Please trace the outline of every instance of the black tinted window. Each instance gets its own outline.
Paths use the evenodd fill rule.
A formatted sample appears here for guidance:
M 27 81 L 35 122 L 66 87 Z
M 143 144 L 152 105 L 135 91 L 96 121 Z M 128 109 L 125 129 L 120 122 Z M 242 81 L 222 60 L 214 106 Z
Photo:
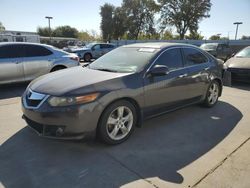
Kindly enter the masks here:
M 25 46 L 26 50 L 26 57 L 30 57 L 43 56 L 47 56 L 52 54 L 52 52 L 44 47 L 40 46 L 32 45 L 27 45 Z
M 0 49 L 0 57 L 1 59 L 6 58 L 15 58 L 24 57 L 25 55 L 25 51 L 23 50 L 25 50 L 23 45 L 4 45 L 6 46 L 1 46 Z
M 113 46 L 109 44 L 101 44 L 101 48 L 113 48 Z
M 207 62 L 207 58 L 199 51 L 195 49 L 189 48 L 184 48 L 183 50 L 184 54 L 185 64 L 187 66 L 198 64 L 205 63 Z
M 158 65 L 164 65 L 166 66 L 171 70 L 179 68 L 183 66 L 182 61 L 181 50 L 177 48 L 176 49 L 172 49 L 168 50 L 162 54 L 160 56 L 157 60 L 156 63 Z

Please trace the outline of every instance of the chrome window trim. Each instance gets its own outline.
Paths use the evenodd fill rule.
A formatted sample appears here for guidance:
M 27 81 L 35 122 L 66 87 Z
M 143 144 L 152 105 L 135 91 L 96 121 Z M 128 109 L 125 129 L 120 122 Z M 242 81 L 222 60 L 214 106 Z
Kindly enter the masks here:
M 30 109 L 36 109 L 40 108 L 40 106 L 51 96 L 49 95 L 43 94 L 35 92 L 30 89 L 29 88 L 28 93 L 27 91 L 23 97 L 23 103 L 25 108 Z M 37 93 L 37 96 L 42 95 L 44 95 L 44 97 L 41 101 L 38 106 L 34 107 L 28 105 L 26 99 L 26 97 L 29 92 L 31 92 L 31 93 L 36 95 Z M 37 100 L 35 99 L 34 99 L 32 100 Z M 34 98 L 36 98 L 35 96 Z
M 194 49 L 198 51 L 204 55 L 206 57 L 207 61 L 201 64 L 204 64 L 209 63 L 209 59 L 206 54 L 203 53 L 202 50 L 201 50 L 198 48 L 190 46 L 174 46 L 176 47 L 171 47 L 166 49 L 158 55 L 156 59 L 152 62 L 150 66 L 145 72 L 143 76 L 143 78 L 145 78 L 147 74 L 150 70 L 152 67 L 153 66 L 154 66 L 159 57 L 164 53 L 169 50 L 170 50 L 174 49 L 179 48 L 180 50 L 184 48 L 189 48 Z M 185 66 L 185 64 L 183 64 L 183 66 L 184 67 L 173 70 L 169 71 L 172 72 L 178 70 L 179 70 L 192 67 L 194 66 L 198 66 L 197 65 L 193 65 Z M 183 53 L 182 55 L 182 59 L 184 59 L 183 57 Z M 182 62 L 184 63 L 186 62 Z

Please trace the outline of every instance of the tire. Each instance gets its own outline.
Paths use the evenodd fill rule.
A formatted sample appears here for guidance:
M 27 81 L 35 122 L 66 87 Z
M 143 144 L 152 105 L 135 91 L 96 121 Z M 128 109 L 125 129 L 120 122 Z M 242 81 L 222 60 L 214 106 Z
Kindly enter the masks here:
M 137 115 L 135 107 L 129 102 L 125 100 L 121 100 L 111 104 L 111 105 L 106 108 L 102 115 L 97 128 L 98 137 L 104 142 L 111 145 L 119 144 L 127 140 L 132 133 L 137 122 Z
M 219 96 L 220 92 L 221 89 L 219 83 L 215 80 L 211 82 L 208 88 L 205 100 L 204 99 L 203 105 L 206 107 L 210 107 L 208 108 L 215 106 L 218 101 Z
M 90 62 L 92 58 L 92 55 L 90 53 L 86 53 L 83 58 L 85 62 Z
M 53 68 L 52 68 L 51 72 L 53 72 L 61 70 L 67 68 L 63 66 L 57 66 Z

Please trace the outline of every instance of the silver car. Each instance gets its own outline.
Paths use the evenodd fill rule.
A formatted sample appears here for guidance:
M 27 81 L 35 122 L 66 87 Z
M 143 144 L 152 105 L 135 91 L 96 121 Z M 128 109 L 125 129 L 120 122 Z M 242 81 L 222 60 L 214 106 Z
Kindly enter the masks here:
M 0 43 L 0 84 L 19 82 L 30 81 L 42 75 L 55 71 L 62 69 L 76 66 L 80 65 L 79 62 L 79 58 L 75 54 L 71 54 L 58 49 L 52 46 L 40 44 L 26 43 L 13 43 Z
M 113 44 L 99 43 L 91 43 L 82 48 L 76 48 L 71 50 L 71 52 L 77 54 L 80 59 L 85 61 L 86 62 L 90 62 L 92 58 L 93 59 L 97 59 L 103 55 L 109 52 L 114 49 L 115 49 L 115 46 Z

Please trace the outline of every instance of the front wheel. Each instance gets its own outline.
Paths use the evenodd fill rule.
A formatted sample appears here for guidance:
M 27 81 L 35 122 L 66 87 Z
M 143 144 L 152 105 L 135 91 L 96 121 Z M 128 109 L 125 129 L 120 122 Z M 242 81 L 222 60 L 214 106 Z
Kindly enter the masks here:
M 100 120 L 98 127 L 98 134 L 99 136 L 105 143 L 110 144 L 118 144 L 124 142 L 132 133 L 135 125 L 137 121 L 137 116 L 135 107 L 134 107 L 130 102 L 124 100 L 113 103 L 109 106 L 104 112 Z
M 207 107 L 213 107 L 218 101 L 220 90 L 220 86 L 218 82 L 216 81 L 212 81 L 208 89 L 205 100 L 204 101 L 204 105 Z

